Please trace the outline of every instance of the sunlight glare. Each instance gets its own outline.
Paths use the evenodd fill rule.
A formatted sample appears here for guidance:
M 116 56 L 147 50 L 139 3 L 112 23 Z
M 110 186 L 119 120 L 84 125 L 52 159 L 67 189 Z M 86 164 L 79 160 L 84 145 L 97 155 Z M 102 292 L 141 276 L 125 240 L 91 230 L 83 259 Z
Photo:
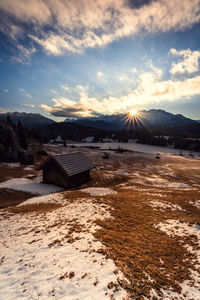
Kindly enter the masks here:
M 130 113 L 131 116 L 135 116 L 137 114 L 137 110 L 135 109 L 131 109 L 129 113 Z

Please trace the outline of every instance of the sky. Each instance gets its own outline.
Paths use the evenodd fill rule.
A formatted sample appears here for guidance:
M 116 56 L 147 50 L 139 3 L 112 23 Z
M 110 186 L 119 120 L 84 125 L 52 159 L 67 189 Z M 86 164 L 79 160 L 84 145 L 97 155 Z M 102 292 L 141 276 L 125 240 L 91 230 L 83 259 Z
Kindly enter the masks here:
M 175 114 L 179 113 L 190 118 L 200 120 L 200 0 L 163 0 L 157 1 L 143 0 L 19 0 L 0 0 L 0 112 L 13 111 L 37 112 L 59 121 L 66 118 L 93 117 L 103 114 L 107 115 L 127 113 L 132 109 L 144 110 L 155 109 L 162 109 Z

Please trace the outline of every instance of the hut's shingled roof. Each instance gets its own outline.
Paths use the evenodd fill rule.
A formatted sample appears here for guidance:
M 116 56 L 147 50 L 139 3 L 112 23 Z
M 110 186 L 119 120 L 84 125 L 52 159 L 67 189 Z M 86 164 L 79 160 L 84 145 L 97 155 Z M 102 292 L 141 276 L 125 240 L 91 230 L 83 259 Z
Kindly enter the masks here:
M 74 175 L 78 174 L 91 169 L 95 168 L 95 166 L 90 161 L 83 153 L 79 152 L 74 152 L 76 153 L 63 154 L 51 155 L 50 157 L 50 161 L 51 159 L 56 162 L 57 165 L 70 177 Z M 48 164 L 49 158 L 48 160 L 38 169 L 43 169 L 46 164 Z

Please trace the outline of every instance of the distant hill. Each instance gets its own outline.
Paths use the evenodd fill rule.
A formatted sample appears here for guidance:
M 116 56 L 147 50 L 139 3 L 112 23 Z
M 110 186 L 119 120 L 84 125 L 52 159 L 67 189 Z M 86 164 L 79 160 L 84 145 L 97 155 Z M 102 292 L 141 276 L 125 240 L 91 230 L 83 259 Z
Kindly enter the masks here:
M 123 114 L 117 115 L 102 115 L 98 117 L 80 118 L 72 121 L 75 123 L 81 124 L 81 125 L 93 127 L 105 130 L 111 130 L 115 131 L 120 130 L 129 130 L 141 128 L 150 128 L 155 130 L 159 129 L 163 129 L 172 128 L 176 126 L 182 126 L 192 124 L 197 124 L 198 122 L 191 119 L 187 118 L 180 114 L 175 115 L 171 113 L 161 110 L 152 109 L 148 111 L 144 110 L 138 112 L 137 118 L 137 122 L 132 123 L 125 122 L 127 116 Z
M 14 124 L 17 124 L 20 119 L 22 123 L 25 127 L 30 128 L 44 128 L 49 125 L 52 124 L 57 123 L 51 119 L 47 118 L 43 116 L 38 113 L 12 112 L 8 112 L 6 113 L 0 113 L 0 119 L 5 120 L 6 120 L 7 116 L 9 115 L 11 119 Z
M 98 139 L 107 136 L 112 135 L 109 132 L 104 130 L 92 127 L 82 126 L 82 125 L 70 122 L 61 122 L 57 123 L 51 124 L 44 129 L 45 133 L 51 138 L 56 138 L 57 136 L 61 136 L 62 138 L 67 140 L 67 139 L 76 141 L 80 141 L 84 138 L 91 136 Z

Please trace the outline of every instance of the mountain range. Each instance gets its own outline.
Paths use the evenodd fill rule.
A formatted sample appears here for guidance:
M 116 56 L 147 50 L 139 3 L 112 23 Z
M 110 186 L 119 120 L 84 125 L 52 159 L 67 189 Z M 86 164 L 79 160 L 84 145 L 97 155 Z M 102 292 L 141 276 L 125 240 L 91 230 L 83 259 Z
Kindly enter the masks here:
M 137 129 L 141 128 L 146 129 L 144 128 L 150 129 L 149 128 L 157 130 L 158 129 L 169 129 L 178 126 L 182 126 L 194 124 L 198 124 L 198 122 L 191 119 L 187 118 L 180 114 L 175 115 L 171 113 L 161 110 L 152 109 L 147 111 L 145 110 L 140 111 L 133 117 L 130 116 L 130 120 L 128 115 L 123 114 L 115 115 L 101 115 L 97 117 L 80 118 L 76 119 L 70 121 L 85 126 L 93 127 L 101 129 L 110 131 L 125 130 Z M 70 120 L 66 118 L 66 123 Z
M 152 109 L 150 110 L 146 110 L 138 111 L 136 115 L 128 120 L 129 115 L 122 114 L 114 115 L 100 115 L 97 117 L 89 117 L 73 119 L 66 119 L 64 123 L 71 123 L 87 127 L 87 132 L 89 127 L 109 131 L 113 131 L 139 129 L 149 129 L 157 131 L 179 131 L 179 128 L 185 128 L 186 130 L 193 129 L 197 127 L 199 130 L 199 121 L 197 121 L 187 118 L 180 114 L 174 114 L 167 112 L 163 110 Z M 49 127 L 51 125 L 55 125 L 50 129 L 59 128 L 59 123 L 38 113 L 13 112 L 9 112 L 5 113 L 0 113 L 0 119 L 5 120 L 9 115 L 12 121 L 15 125 L 21 119 L 22 124 L 28 128 L 37 128 L 41 129 Z M 75 128 L 70 125 L 71 130 Z
M 7 118 L 7 116 L 9 116 L 14 124 L 17 124 L 19 120 L 20 120 L 25 127 L 30 128 L 44 128 L 51 124 L 57 123 L 51 119 L 47 118 L 42 115 L 38 113 L 34 113 L 16 112 L 8 112 L 6 113 L 0 113 L 0 119 L 6 120 Z

